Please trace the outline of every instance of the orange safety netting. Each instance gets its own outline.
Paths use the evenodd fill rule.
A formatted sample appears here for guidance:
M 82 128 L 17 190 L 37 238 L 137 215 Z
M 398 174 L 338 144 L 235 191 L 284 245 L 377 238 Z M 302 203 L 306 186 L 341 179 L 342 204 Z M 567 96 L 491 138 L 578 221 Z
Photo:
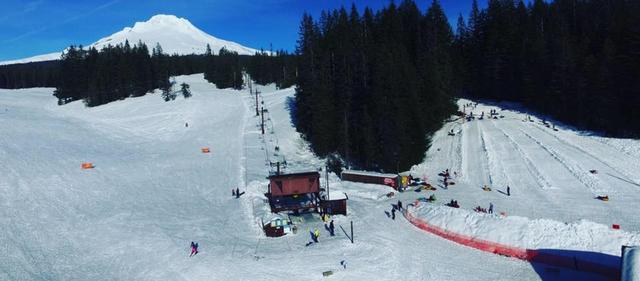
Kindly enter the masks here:
M 528 249 L 510 246 L 469 236 L 457 233 L 432 225 L 425 221 L 414 216 L 407 209 L 402 213 L 410 223 L 423 230 L 459 244 L 463 245 L 487 252 L 515 258 L 531 262 L 534 262 L 581 271 L 594 273 L 614 278 L 619 278 L 620 269 L 613 265 L 585 259 L 578 256 L 563 255 L 536 249 Z M 413 204 L 417 206 L 421 203 L 417 201 Z

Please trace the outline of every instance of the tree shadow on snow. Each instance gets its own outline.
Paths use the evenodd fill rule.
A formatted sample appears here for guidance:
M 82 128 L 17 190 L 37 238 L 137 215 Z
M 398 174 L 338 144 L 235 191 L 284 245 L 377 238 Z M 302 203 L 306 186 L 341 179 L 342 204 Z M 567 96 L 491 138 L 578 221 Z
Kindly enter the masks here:
M 532 260 L 531 264 L 534 269 L 541 279 L 546 281 L 565 280 L 619 280 L 620 276 L 620 269 L 621 257 L 597 252 L 593 252 L 574 250 L 552 249 L 538 249 Z
M 296 117 L 297 113 L 297 108 L 295 102 L 295 96 L 291 97 L 287 97 L 285 102 L 286 106 L 286 108 L 289 112 L 291 122 L 293 126 L 297 127 L 297 121 Z

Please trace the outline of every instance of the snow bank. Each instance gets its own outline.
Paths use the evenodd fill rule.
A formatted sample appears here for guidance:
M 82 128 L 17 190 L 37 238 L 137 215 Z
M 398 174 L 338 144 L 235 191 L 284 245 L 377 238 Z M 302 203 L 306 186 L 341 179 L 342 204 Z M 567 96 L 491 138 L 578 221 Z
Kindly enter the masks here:
M 416 216 L 431 224 L 447 230 L 498 243 L 528 249 L 556 249 L 590 251 L 609 254 L 619 256 L 621 245 L 633 245 L 640 244 L 640 233 L 611 229 L 607 226 L 584 220 L 568 223 L 545 219 L 532 219 L 516 216 L 502 216 L 478 213 L 466 210 L 427 204 L 420 204 L 410 211 Z
M 633 247 L 627 247 L 623 249 L 622 270 L 622 274 L 621 281 L 640 281 L 640 246 L 635 246 Z
M 405 216 L 414 225 L 426 231 L 457 243 L 487 252 L 516 258 L 532 262 L 542 263 L 574 270 L 595 273 L 617 279 L 620 277 L 620 259 L 618 251 L 622 245 L 631 244 L 638 244 L 640 237 L 638 233 L 611 230 L 606 226 L 584 220 L 572 223 L 566 223 L 541 219 L 533 220 L 523 217 L 509 217 L 476 213 L 461 209 L 425 204 L 417 201 L 405 212 Z

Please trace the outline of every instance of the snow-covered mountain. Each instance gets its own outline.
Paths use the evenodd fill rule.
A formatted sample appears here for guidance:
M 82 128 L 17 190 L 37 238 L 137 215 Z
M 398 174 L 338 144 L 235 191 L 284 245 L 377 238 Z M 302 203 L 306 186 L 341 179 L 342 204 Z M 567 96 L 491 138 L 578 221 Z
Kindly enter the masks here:
M 224 46 L 229 50 L 237 52 L 242 55 L 253 55 L 258 50 L 243 46 L 237 43 L 217 38 L 199 29 L 186 19 L 177 17 L 173 15 L 165 15 L 161 14 L 151 17 L 147 22 L 138 22 L 132 27 L 126 27 L 122 30 L 111 35 L 103 38 L 94 43 L 89 45 L 100 49 L 110 44 L 115 45 L 123 43 L 127 40 L 133 45 L 139 41 L 146 43 L 150 50 L 159 42 L 164 53 L 185 55 L 190 54 L 203 54 L 206 49 L 206 44 L 210 45 L 215 54 Z M 57 52 L 23 59 L 0 62 L 1 65 L 52 60 L 60 59 L 62 52 Z

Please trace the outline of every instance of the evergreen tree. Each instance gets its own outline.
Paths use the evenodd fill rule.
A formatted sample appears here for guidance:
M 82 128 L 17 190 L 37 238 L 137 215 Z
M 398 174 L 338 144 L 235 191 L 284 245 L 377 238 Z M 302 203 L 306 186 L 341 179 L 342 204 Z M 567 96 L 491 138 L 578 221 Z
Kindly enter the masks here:
M 192 96 L 191 92 L 190 87 L 189 85 L 183 82 L 181 85 L 181 93 L 185 99 L 188 98 Z

